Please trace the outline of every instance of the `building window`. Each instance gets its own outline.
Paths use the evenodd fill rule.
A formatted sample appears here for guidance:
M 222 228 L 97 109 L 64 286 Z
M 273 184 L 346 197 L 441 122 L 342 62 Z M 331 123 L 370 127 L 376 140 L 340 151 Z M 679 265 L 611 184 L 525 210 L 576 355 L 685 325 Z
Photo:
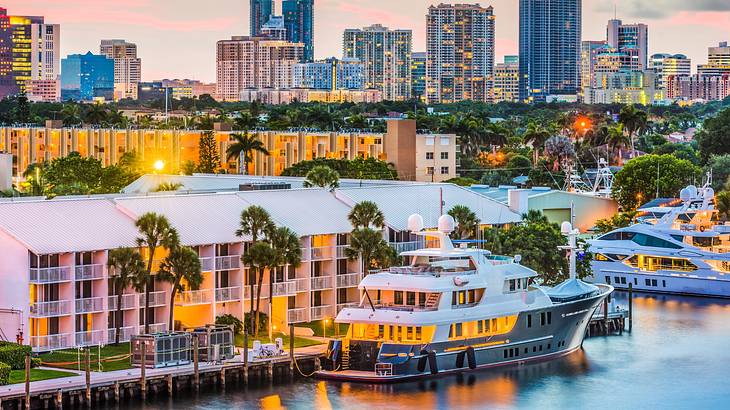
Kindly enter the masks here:
M 435 142 L 435 138 L 433 137 L 427 137 L 425 140 L 425 144 L 428 146 L 433 146 Z
M 443 160 L 447 160 L 449 157 L 448 152 L 441 152 L 440 154 L 440 158 Z
M 448 146 L 450 143 L 450 139 L 447 137 L 441 137 L 440 140 L 440 145 L 443 146 Z
M 433 160 L 434 158 L 434 153 L 432 152 L 426 152 L 426 159 L 429 160 Z
M 427 174 L 429 175 L 433 175 L 434 173 L 434 167 L 427 167 Z
M 441 167 L 441 174 L 448 174 L 449 172 L 449 167 Z

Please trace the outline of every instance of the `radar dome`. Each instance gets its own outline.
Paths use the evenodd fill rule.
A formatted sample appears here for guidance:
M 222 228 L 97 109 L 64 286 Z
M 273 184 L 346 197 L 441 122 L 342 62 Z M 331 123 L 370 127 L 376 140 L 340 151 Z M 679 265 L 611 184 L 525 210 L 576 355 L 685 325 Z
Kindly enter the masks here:
M 715 196 L 715 192 L 713 188 L 709 187 L 705 189 L 705 198 L 712 198 Z
M 446 214 L 441 216 L 438 220 L 438 231 L 445 233 L 450 233 L 454 231 L 456 224 L 454 218 L 450 215 Z
M 687 202 L 691 197 L 690 193 L 688 188 L 685 188 L 680 191 L 680 198 L 683 202 Z
M 686 188 L 688 189 L 690 196 L 690 198 L 696 198 L 698 193 L 698 189 L 695 185 L 691 185 Z
M 572 225 L 570 222 L 566 221 L 564 221 L 561 225 L 561 233 L 564 235 L 568 235 L 572 230 Z
M 417 214 L 413 214 L 409 216 L 407 223 L 408 230 L 412 232 L 420 232 L 424 227 L 424 223 L 423 218 L 421 215 Z

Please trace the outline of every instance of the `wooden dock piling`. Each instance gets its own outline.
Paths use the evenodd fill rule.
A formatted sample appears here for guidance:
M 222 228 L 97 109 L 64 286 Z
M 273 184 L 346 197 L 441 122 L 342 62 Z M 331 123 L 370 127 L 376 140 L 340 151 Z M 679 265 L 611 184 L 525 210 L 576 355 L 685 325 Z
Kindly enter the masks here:
M 196 391 L 198 391 L 200 382 L 199 373 L 199 341 L 196 336 L 193 340 L 193 349 L 194 371 L 194 387 Z
M 30 388 L 30 381 L 31 359 L 30 354 L 26 352 L 25 359 L 25 409 L 30 410 L 31 406 L 30 399 L 31 401 Z
M 146 380 L 146 341 L 142 341 L 141 352 L 141 357 L 140 380 L 140 385 L 143 398 L 146 394 L 147 389 Z
M 631 332 L 632 330 L 633 308 L 633 286 L 631 282 L 629 282 L 628 287 L 628 331 Z
M 86 402 L 87 407 L 91 407 L 91 382 L 90 359 L 90 349 L 86 347 L 85 352 L 85 377 L 86 385 L 85 396 Z

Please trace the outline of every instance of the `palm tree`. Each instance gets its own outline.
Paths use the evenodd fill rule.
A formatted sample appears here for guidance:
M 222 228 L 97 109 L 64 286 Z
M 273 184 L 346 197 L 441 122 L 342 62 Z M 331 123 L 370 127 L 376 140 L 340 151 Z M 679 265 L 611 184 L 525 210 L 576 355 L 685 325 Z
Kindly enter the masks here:
M 632 152 L 632 159 L 636 156 L 634 140 L 635 134 L 644 129 L 648 123 L 648 117 L 646 112 L 638 109 L 633 105 L 626 105 L 621 110 L 618 117 L 620 123 L 624 125 L 624 130 L 627 132 L 630 139 Z
M 550 138 L 551 134 L 550 130 L 538 123 L 533 121 L 530 121 L 523 135 L 523 140 L 527 143 L 531 143 L 533 148 L 534 165 L 537 165 L 539 152 L 543 147 L 546 141 Z
M 151 212 L 147 212 L 138 218 L 135 224 L 141 235 L 136 240 L 138 247 L 146 247 L 148 255 L 147 265 L 142 280 L 144 282 L 145 304 L 144 311 L 145 333 L 149 333 L 149 322 L 148 318 L 149 308 L 150 288 L 152 277 L 152 269 L 156 250 L 161 247 L 169 249 L 173 249 L 178 246 L 179 240 L 178 233 L 165 216 Z
M 242 257 L 242 261 L 247 265 L 257 270 L 258 276 L 258 288 L 256 292 L 256 297 L 255 320 L 251 328 L 254 329 L 254 333 L 258 336 L 258 329 L 260 313 L 260 302 L 263 278 L 266 268 L 273 269 L 276 265 L 277 260 L 274 250 L 268 242 L 255 242 Z M 251 317 L 253 321 L 253 304 L 252 302 Z M 252 297 L 253 295 L 253 284 L 252 286 Z
M 369 201 L 364 201 L 357 204 L 353 207 L 348 215 L 348 220 L 355 229 L 362 228 L 368 228 L 372 227 L 382 229 L 385 224 L 385 218 L 383 212 L 378 207 L 376 203 Z
M 312 168 L 306 175 L 303 185 L 306 188 L 316 187 L 323 188 L 328 188 L 330 192 L 332 192 L 339 187 L 339 174 L 331 168 L 323 165 L 319 165 Z
M 730 219 L 730 191 L 724 191 L 716 194 L 716 204 L 718 211 L 718 216 L 724 220 Z
M 229 146 L 226 152 L 227 156 L 227 161 L 236 158 L 239 160 L 239 166 L 243 174 L 248 174 L 248 164 L 253 161 L 253 152 L 259 152 L 266 156 L 270 155 L 269 151 L 265 148 L 264 144 L 257 138 L 245 132 L 244 134 L 240 134 L 236 133 L 231 135 L 235 142 Z
M 103 105 L 99 103 L 94 104 L 90 105 L 85 115 L 85 121 L 88 123 L 97 125 L 101 123 L 106 120 L 107 116 L 107 110 Z
M 247 112 L 239 112 L 239 117 L 234 120 L 234 124 L 237 130 L 246 131 L 255 128 L 258 124 L 258 117 L 254 117 L 251 113 Z
M 618 124 L 608 128 L 607 142 L 608 146 L 614 151 L 618 150 L 617 159 L 617 164 L 622 167 L 623 161 L 622 149 L 630 144 L 630 138 L 625 134 L 623 129 L 623 125 Z
M 198 290 L 203 282 L 203 276 L 201 272 L 201 265 L 200 260 L 196 252 L 191 248 L 184 246 L 178 246 L 170 251 L 169 255 L 165 258 L 160 267 L 158 274 L 158 279 L 167 282 L 171 284 L 169 315 L 169 330 L 174 331 L 174 304 L 176 295 L 178 291 L 193 290 Z
M 107 265 L 110 271 L 110 276 L 117 299 L 116 320 L 115 346 L 120 343 L 120 336 L 122 309 L 122 296 L 125 288 L 133 285 L 138 292 L 144 291 L 144 282 L 138 282 L 138 279 L 142 277 L 145 270 L 144 262 L 140 254 L 136 249 L 128 248 L 119 248 L 108 251 Z
M 153 191 L 154 192 L 163 192 L 176 191 L 184 186 L 183 185 L 182 183 L 168 182 L 163 182 L 158 185 Z
M 79 105 L 70 101 L 69 103 L 64 103 L 62 108 L 60 112 L 64 125 L 68 126 L 77 124 L 81 122 L 81 113 Z
M 457 205 L 447 212 L 453 217 L 457 224 L 455 231 L 453 233 L 456 239 L 468 239 L 477 231 L 479 224 L 479 220 L 476 214 L 469 208 L 463 205 Z
M 263 207 L 253 205 L 247 208 L 242 213 L 240 219 L 240 226 L 235 232 L 238 237 L 251 236 L 252 240 L 252 247 L 257 244 L 258 239 L 266 235 L 266 233 L 274 230 L 274 224 L 271 219 L 270 215 Z M 252 271 L 246 279 L 249 281 L 251 298 L 254 294 L 256 281 L 251 279 L 256 277 L 255 266 L 250 263 L 252 259 L 247 259 L 245 254 L 240 258 L 243 264 L 250 267 Z M 253 319 L 254 309 L 254 304 L 250 303 L 250 313 L 249 320 L 253 323 L 250 323 L 252 330 L 254 327 Z M 261 288 L 259 282 L 259 289 Z
M 298 236 L 294 231 L 286 227 L 279 227 L 270 232 L 269 237 L 270 244 L 274 254 L 274 265 L 269 268 L 269 303 L 270 309 L 268 325 L 269 339 L 272 340 L 272 328 L 271 305 L 273 298 L 274 274 L 274 269 L 281 267 L 296 267 L 300 265 L 302 254 Z
M 373 260 L 375 255 L 382 251 L 382 246 L 388 246 L 384 240 L 381 232 L 365 227 L 367 228 L 357 228 L 351 232 L 350 246 L 345 249 L 345 254 L 349 260 L 355 260 L 359 257 L 361 257 L 363 273 L 367 273 L 373 265 Z

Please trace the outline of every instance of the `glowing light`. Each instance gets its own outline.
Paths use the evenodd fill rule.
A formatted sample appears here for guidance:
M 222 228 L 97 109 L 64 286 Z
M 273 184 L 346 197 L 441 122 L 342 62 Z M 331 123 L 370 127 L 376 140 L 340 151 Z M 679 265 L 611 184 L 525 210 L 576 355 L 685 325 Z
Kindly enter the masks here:
M 158 160 L 154 162 L 153 166 L 156 171 L 161 171 L 163 170 L 165 165 L 164 161 L 160 160 Z

